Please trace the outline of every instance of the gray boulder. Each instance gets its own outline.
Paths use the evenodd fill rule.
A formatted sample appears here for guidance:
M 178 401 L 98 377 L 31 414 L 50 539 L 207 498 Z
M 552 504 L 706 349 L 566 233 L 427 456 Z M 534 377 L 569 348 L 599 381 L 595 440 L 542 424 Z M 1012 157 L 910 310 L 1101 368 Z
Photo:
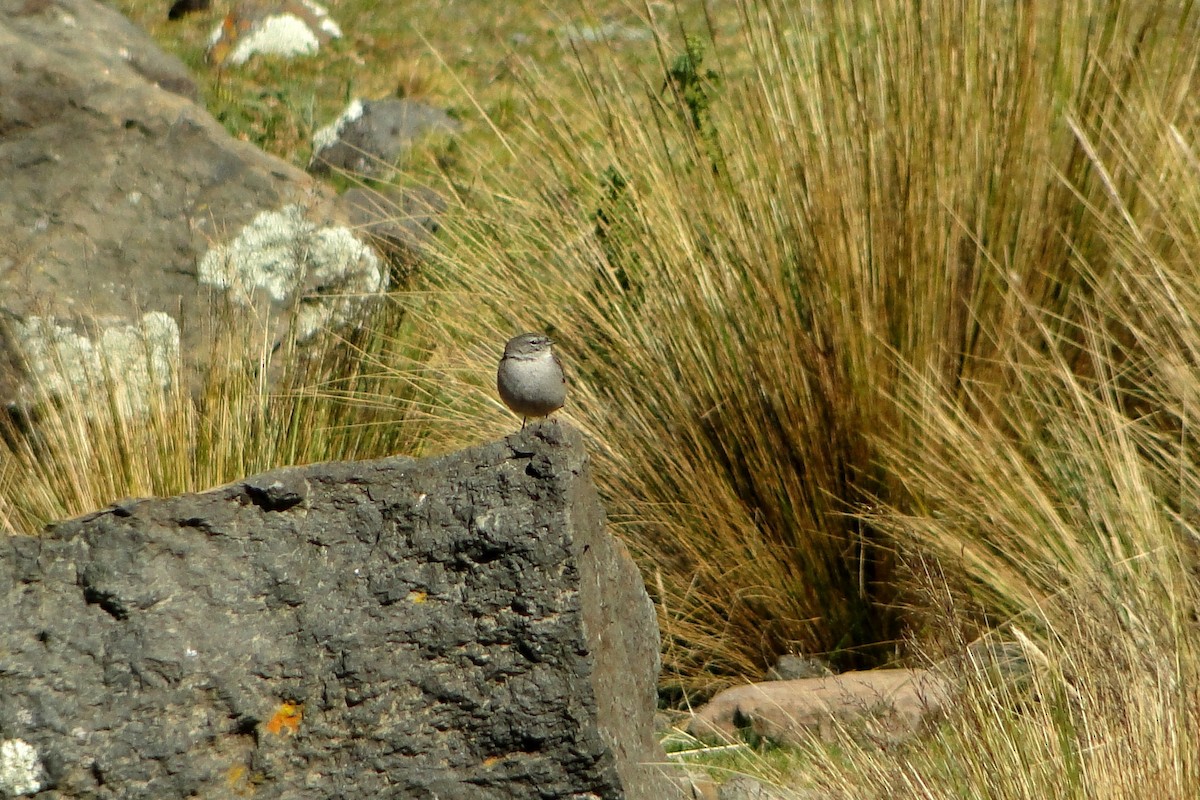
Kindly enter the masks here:
M 387 266 L 347 228 L 348 215 L 333 192 L 296 167 L 233 138 L 194 99 L 198 93 L 185 67 L 116 11 L 93 0 L 0 0 L 0 241 L 0 403 L 32 406 L 41 395 L 31 390 L 31 375 L 56 394 L 84 394 L 112 376 L 122 376 L 134 395 L 158 389 L 170 379 L 170 372 L 146 367 L 181 353 L 187 367 L 200 367 L 211 356 L 210 321 L 221 304 L 247 319 L 269 320 L 256 347 L 272 347 L 290 338 L 310 340 L 320 328 L 354 326 L 373 296 L 388 286 Z
M 374 176 L 387 173 L 393 162 L 420 138 L 431 133 L 456 133 L 462 126 L 441 109 L 410 99 L 385 98 L 377 100 L 354 100 L 333 123 L 317 131 L 313 138 L 313 153 L 308 169 L 315 174 L 326 174 L 333 170 L 347 171 L 360 176 Z
M 658 766 L 666 760 L 652 733 L 659 640 L 652 606 L 626 549 L 608 534 L 579 435 L 551 421 L 462 453 L 421 461 L 399 458 L 282 469 L 200 494 L 122 502 L 104 511 L 57 525 L 43 536 L 0 539 L 0 751 L 14 776 L 7 789 L 45 797 L 181 798 L 196 797 L 490 799 L 519 798 L 673 798 L 682 791 Z
M 379 251 L 387 256 L 391 268 L 399 283 L 405 284 L 414 270 L 425 261 L 426 251 L 433 237 L 440 228 L 440 216 L 447 206 L 445 200 L 434 190 L 426 188 L 401 189 L 391 188 L 380 190 L 364 186 L 351 188 L 341 196 L 349 211 L 351 222 L 357 231 Z

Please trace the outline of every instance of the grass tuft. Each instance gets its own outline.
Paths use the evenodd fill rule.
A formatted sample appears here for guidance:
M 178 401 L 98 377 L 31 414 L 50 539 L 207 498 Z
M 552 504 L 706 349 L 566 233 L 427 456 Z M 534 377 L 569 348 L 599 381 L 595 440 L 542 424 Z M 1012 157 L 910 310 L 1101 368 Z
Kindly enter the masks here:
M 323 343 L 298 351 L 295 347 L 247 349 L 247 342 L 263 341 L 260 332 L 229 314 L 211 319 L 213 351 L 207 362 L 187 364 L 175 357 L 166 380 L 167 390 L 146 392 L 141 382 L 131 386 L 124 371 L 114 370 L 101 360 L 102 373 L 92 376 L 86 388 L 65 388 L 57 375 L 72 373 L 72 362 L 35 376 L 26 410 L 12 413 L 0 425 L 0 521 L 8 530 L 32 533 L 53 521 L 81 515 L 126 497 L 163 496 L 202 490 L 278 466 L 421 450 L 420 394 L 396 376 L 371 367 L 384 338 L 363 331 L 346 340 L 329 335 Z M 403 330 L 403 313 L 398 307 L 376 318 L 396 330 Z M 409 355 L 415 365 L 422 356 L 412 340 Z M 396 352 L 394 335 L 386 341 L 390 352 Z
M 737 678 L 758 677 L 779 652 L 827 653 L 838 668 L 887 661 L 906 632 L 904 579 L 896 574 L 895 552 L 911 544 L 898 521 L 927 507 L 910 471 L 925 468 L 941 503 L 961 498 L 976 516 L 1013 513 L 1007 539 L 992 544 L 1014 559 L 1032 557 L 1026 539 L 1048 530 L 1036 484 L 1018 484 L 1010 470 L 989 473 L 991 496 L 964 485 L 1005 464 L 938 425 L 981 425 L 1013 450 L 1047 447 L 1035 426 L 1047 394 L 1104 389 L 1085 370 L 1086 350 L 1121 345 L 1097 303 L 1097 290 L 1120 281 L 1127 266 L 1109 256 L 1109 226 L 1093 210 L 1107 204 L 1133 174 L 1114 179 L 1103 167 L 1131 145 L 1113 132 L 1142 118 L 1187 126 L 1190 57 L 1176 46 L 1179 30 L 1194 30 L 1188 12 L 1148 11 L 1128 4 L 938 4 L 923 11 L 905 6 L 822 3 L 803 12 L 790 3 L 738 4 L 739 25 L 731 36 L 717 20 L 702 35 L 679 36 L 665 24 L 655 27 L 660 62 L 636 73 L 595 49 L 579 53 L 582 99 L 533 83 L 528 125 L 504 139 L 504 148 L 525 158 L 466 187 L 458 185 L 431 289 L 441 294 L 434 324 L 439 336 L 464 346 L 459 370 L 444 377 L 455 397 L 445 413 L 462 420 L 465 408 L 485 413 L 460 428 L 462 441 L 503 431 L 506 419 L 484 379 L 456 382 L 454 375 L 489 376 L 497 344 L 521 329 L 547 329 L 574 370 L 567 415 L 592 438 L 613 522 L 642 564 L 660 609 L 669 684 L 707 692 Z M 979 577 L 997 614 L 1024 608 L 1036 596 L 1002 572 Z M 1043 593 L 1080 564 L 1068 546 L 1038 549 Z M 1085 427 L 1065 419 L 1059 436 L 1084 439 L 1116 421 L 1092 408 Z M 1061 467 L 1057 482 L 1100 478 L 1104 462 Z M 953 472 L 964 458 L 983 459 L 970 479 Z

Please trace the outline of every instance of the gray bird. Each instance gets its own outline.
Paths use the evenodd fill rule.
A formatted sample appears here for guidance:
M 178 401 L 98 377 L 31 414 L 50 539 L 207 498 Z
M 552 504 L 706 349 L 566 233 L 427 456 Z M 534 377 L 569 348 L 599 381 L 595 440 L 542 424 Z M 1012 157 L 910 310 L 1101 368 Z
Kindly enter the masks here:
M 542 334 L 525 333 L 508 340 L 497 371 L 497 387 L 501 398 L 508 408 L 523 418 L 523 429 L 528 418 L 547 416 L 564 405 L 566 388 L 564 372 L 560 361 L 553 351 L 551 340 Z

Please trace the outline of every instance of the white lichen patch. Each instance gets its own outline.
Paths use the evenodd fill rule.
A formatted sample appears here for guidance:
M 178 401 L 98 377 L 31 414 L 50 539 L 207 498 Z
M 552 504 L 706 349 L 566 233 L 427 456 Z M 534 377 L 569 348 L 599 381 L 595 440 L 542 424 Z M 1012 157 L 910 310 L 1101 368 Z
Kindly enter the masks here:
M 36 749 L 22 739 L 7 739 L 0 742 L 0 796 L 21 796 L 35 793 L 41 790 L 46 778 L 46 774 Z
M 215 26 L 210 34 L 206 47 L 210 50 L 223 40 L 228 34 L 226 21 L 223 20 Z
M 373 251 L 357 239 L 346 227 L 327 227 L 316 232 L 317 245 L 310 254 L 312 261 L 310 276 L 320 294 L 315 302 L 306 303 L 300 310 L 297 321 L 297 339 L 302 342 L 317 334 L 322 328 L 339 327 L 347 321 L 370 295 L 377 294 L 387 289 L 387 272 Z
M 318 130 L 313 137 L 313 157 L 316 158 L 318 154 L 337 142 L 346 126 L 361 118 L 364 112 L 364 107 L 361 99 L 354 99 L 334 122 Z
M 234 65 L 242 65 L 254 55 L 278 55 L 288 57 L 300 55 L 309 55 L 319 50 L 319 41 L 316 35 L 306 22 L 295 14 L 283 13 L 263 18 L 247 33 L 239 39 L 228 57 L 228 62 Z
M 173 384 L 180 353 L 180 334 L 176 321 L 164 312 L 149 312 L 134 324 L 116 323 L 103 328 L 95 340 L 51 318 L 34 316 L 13 324 L 13 333 L 31 379 L 20 391 L 24 400 L 35 402 L 50 398 L 72 398 L 83 401 L 95 397 L 111 398 L 124 417 L 142 415 L 148 411 L 152 393 L 164 391 Z
M 387 271 L 375 253 L 347 228 L 338 226 L 318 227 L 306 219 L 300 206 L 290 205 L 277 212 L 262 212 L 228 244 L 211 249 L 202 259 L 199 268 L 200 283 L 226 290 L 234 301 L 245 306 L 254 306 L 256 296 L 264 295 L 279 304 L 298 299 L 305 301 L 297 316 L 296 339 L 301 342 L 308 340 L 323 327 L 336 327 L 346 323 L 369 296 L 387 290 Z
M 198 276 L 200 283 L 227 290 L 236 302 L 251 306 L 253 292 L 263 290 L 276 302 L 289 298 L 298 286 L 303 272 L 303 250 L 315 227 L 306 219 L 300 206 L 292 204 L 277 212 L 262 212 L 243 228 L 232 242 L 209 250 L 199 264 Z
M 301 0 L 301 4 L 308 10 L 314 20 L 318 22 L 319 29 L 331 38 L 340 38 L 342 35 L 342 31 L 335 21 L 330 17 L 327 9 L 321 5 L 311 0 Z
M 330 16 L 326 8 L 311 0 L 268 0 L 264 3 L 240 4 L 213 29 L 208 42 L 208 55 L 211 63 L 240 65 L 259 54 L 291 57 L 315 53 L 322 43 L 342 36 L 342 31 Z

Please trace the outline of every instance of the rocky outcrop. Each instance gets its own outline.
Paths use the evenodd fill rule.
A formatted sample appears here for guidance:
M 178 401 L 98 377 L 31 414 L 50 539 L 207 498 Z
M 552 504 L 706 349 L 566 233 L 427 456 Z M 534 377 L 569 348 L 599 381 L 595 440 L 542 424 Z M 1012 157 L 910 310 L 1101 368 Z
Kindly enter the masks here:
M 258 320 L 264 340 L 250 345 L 270 348 L 285 340 L 311 338 L 319 328 L 353 326 L 372 297 L 388 286 L 388 268 L 352 232 L 340 199 L 305 172 L 232 137 L 195 100 L 198 90 L 181 62 L 157 49 L 149 37 L 108 6 L 91 0 L 0 0 L 0 173 L 5 177 L 0 199 L 0 403 L 31 404 L 30 375 L 43 379 L 57 364 L 67 391 L 78 394 L 114 375 L 138 382 L 130 391 L 143 394 L 164 384 L 170 372 L 147 376 L 146 362 L 181 353 L 189 367 L 211 357 L 210 324 L 217 300 L 226 299 L 234 313 Z
M 108 510 L 58 525 L 42 536 L 0 539 L 0 737 L 12 758 L 13 784 L 54 797 L 181 798 L 187 797 L 356 798 L 673 798 L 680 790 L 658 767 L 665 759 L 652 731 L 659 643 L 653 608 L 624 546 L 608 535 L 578 434 L 547 421 L 492 444 L 432 460 L 389 459 L 278 470 L 201 494 L 121 502 Z

